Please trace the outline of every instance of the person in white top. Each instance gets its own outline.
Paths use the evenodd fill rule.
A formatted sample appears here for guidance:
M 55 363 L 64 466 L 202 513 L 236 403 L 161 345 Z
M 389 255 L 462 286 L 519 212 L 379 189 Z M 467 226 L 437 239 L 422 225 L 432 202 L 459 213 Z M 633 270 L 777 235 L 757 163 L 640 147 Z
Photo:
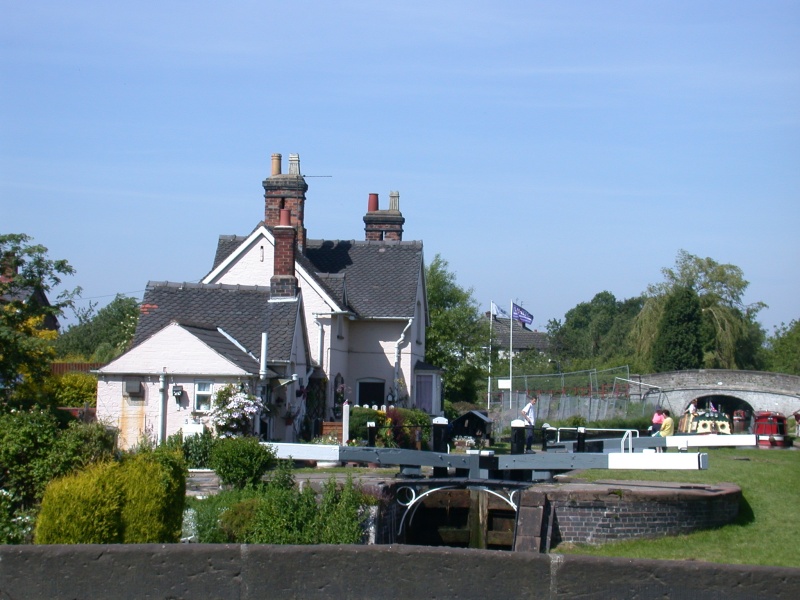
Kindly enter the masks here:
M 526 440 L 526 451 L 530 452 L 532 449 L 534 434 L 535 419 L 536 415 L 535 406 L 537 399 L 535 396 L 531 396 L 529 401 L 521 411 L 520 411 L 526 423 L 528 430 Z

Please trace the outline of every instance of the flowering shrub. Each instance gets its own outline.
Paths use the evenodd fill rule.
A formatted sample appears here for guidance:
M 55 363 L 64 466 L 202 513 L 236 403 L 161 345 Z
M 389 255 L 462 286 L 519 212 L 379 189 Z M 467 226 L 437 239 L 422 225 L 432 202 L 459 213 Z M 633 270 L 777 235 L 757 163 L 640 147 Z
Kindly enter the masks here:
M 311 439 L 311 444 L 326 445 L 341 445 L 338 436 L 334 433 L 329 433 L 325 435 Z
M 210 419 L 219 438 L 242 436 L 251 433 L 252 420 L 264 407 L 263 403 L 255 397 L 237 389 L 232 385 L 228 385 L 218 391 L 214 398 Z

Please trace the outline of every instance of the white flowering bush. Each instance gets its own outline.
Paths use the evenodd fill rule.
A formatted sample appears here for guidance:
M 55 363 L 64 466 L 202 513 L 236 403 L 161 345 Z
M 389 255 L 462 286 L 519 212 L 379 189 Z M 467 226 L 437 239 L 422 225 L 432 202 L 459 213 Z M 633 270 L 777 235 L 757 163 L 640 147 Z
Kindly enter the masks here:
M 242 436 L 252 434 L 252 422 L 259 412 L 265 409 L 264 404 L 256 397 L 238 389 L 232 385 L 228 385 L 217 392 L 214 398 L 210 419 L 218 437 L 223 438 Z

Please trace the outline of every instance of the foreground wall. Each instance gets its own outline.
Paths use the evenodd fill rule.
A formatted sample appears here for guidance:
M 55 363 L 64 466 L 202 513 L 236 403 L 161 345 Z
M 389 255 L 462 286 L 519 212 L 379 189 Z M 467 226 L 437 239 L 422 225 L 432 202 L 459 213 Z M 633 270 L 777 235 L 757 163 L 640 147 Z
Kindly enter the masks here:
M 424 547 L 205 545 L 148 545 L 0 546 L 0 599 L 69 599 L 211 598 L 248 600 L 266 598 L 396 598 L 400 599 L 447 598 L 611 599 L 616 598 L 701 598 L 705 600 L 740 600 L 752 598 L 793 599 L 800 597 L 800 569 L 745 566 L 673 561 L 651 561 Z

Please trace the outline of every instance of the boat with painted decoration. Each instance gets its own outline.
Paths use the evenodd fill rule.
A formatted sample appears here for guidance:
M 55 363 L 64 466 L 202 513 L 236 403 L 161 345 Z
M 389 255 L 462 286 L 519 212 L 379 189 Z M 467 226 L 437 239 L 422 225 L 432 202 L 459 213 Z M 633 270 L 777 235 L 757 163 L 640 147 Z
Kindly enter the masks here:
M 757 436 L 758 446 L 764 448 L 788 448 L 791 444 L 791 439 L 787 434 L 787 418 L 782 413 L 773 411 L 761 411 L 755 413 L 753 427 L 754 432 Z

